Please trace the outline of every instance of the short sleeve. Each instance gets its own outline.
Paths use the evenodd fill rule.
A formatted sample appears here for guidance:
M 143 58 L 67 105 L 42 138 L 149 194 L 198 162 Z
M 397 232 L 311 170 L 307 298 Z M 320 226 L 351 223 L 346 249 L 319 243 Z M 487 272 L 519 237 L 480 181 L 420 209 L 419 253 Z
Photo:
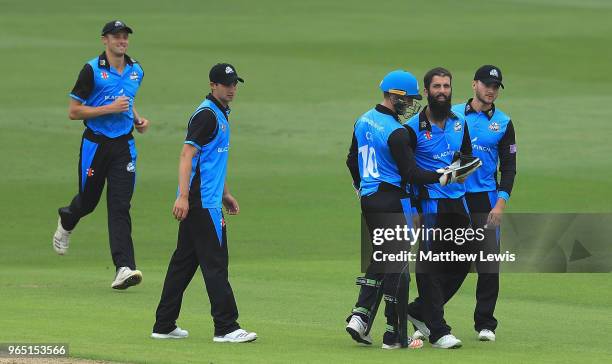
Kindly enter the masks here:
M 83 103 L 84 103 L 91 94 L 94 87 L 94 83 L 93 70 L 90 64 L 85 64 L 78 76 L 78 78 L 70 94 L 70 97 Z
M 188 128 L 187 135 L 185 141 L 186 144 L 190 144 L 200 149 L 214 138 L 217 127 L 217 122 L 216 117 L 212 110 L 204 108 L 191 118 Z

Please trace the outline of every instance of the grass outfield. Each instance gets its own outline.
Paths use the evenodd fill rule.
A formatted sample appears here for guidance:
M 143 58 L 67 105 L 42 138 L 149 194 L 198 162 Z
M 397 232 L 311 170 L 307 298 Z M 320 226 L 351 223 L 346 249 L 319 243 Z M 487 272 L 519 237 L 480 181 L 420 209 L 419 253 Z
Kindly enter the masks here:
M 375 5 L 370 1 L 248 1 L 216 2 L 184 1 L 162 4 L 140 1 L 123 2 L 119 11 L 81 1 L 0 1 L 0 44 L 3 71 L 0 83 L 0 151 L 1 167 L 0 342 L 67 342 L 74 357 L 144 363 L 229 362 L 363 362 L 418 359 L 429 362 L 601 362 L 610 357 L 612 284 L 609 274 L 504 274 L 497 314 L 500 324 L 497 343 L 479 343 L 471 330 L 475 278 L 471 276 L 447 307 L 447 319 L 465 347 L 455 351 L 380 351 L 383 323 L 379 318 L 373 331 L 376 347 L 366 348 L 355 345 L 344 331 L 344 319 L 355 301 L 357 288 L 353 283 L 359 269 L 359 210 L 344 163 L 354 119 L 379 100 L 378 81 L 391 69 L 405 67 L 420 77 L 432 66 L 444 65 L 454 72 L 454 102 L 463 102 L 470 94 L 470 81 L 476 68 L 486 62 L 501 66 L 506 86 L 497 105 L 513 117 L 519 148 L 519 172 L 510 207 L 511 211 L 556 212 L 611 212 L 610 82 L 612 4 L 606 1 L 440 1 L 435 3 L 392 1 Z M 177 223 L 171 218 L 178 157 L 187 119 L 207 91 L 208 68 L 217 61 L 230 61 L 246 81 L 240 88 L 232 113 L 232 142 L 228 184 L 241 205 L 241 215 L 228 218 L 231 277 L 244 328 L 257 331 L 261 339 L 250 345 L 212 344 L 212 324 L 202 279 L 198 273 L 186 294 L 179 324 L 191 332 L 188 341 L 159 342 L 148 339 L 165 271 L 176 242 Z M 77 227 L 68 256 L 58 258 L 49 245 L 59 206 L 68 202 L 77 189 L 76 170 L 82 123 L 67 120 L 67 96 L 83 63 L 102 51 L 97 35 L 105 21 L 119 17 L 134 29 L 129 54 L 141 61 L 146 75 L 136 102 L 139 112 L 153 122 L 149 133 L 136 136 L 139 153 L 137 186 L 132 211 L 137 262 L 145 277 L 141 286 L 120 293 L 109 289 L 114 274 L 108 247 L 105 202 Z

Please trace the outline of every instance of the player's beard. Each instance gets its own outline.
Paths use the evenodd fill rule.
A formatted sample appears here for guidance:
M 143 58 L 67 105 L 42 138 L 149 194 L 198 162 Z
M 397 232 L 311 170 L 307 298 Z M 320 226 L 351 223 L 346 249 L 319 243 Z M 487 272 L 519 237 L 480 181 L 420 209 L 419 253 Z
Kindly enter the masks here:
M 495 101 L 495 96 L 491 102 L 489 102 L 486 98 L 486 93 L 484 93 L 476 92 L 476 98 L 483 104 L 484 108 L 485 109 L 489 109 Z
M 448 118 L 451 114 L 451 105 L 452 107 L 451 101 L 452 95 L 449 95 L 445 100 L 439 100 L 435 97 L 430 94 L 428 96 L 428 104 L 431 115 L 433 119 L 438 120 L 444 120 Z

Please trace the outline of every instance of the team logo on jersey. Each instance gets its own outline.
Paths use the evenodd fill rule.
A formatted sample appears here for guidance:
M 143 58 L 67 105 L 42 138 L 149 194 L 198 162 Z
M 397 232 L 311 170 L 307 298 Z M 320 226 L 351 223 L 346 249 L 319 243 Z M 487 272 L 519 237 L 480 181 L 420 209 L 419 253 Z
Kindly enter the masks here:
M 228 74 L 234 73 L 234 70 L 229 66 L 227 66 L 225 70 L 225 73 Z
M 489 125 L 489 129 L 494 132 L 498 132 L 500 128 L 499 124 L 495 122 L 493 122 Z
M 489 74 L 491 75 L 489 76 L 492 76 L 496 78 L 499 78 L 499 75 L 497 70 L 496 69 L 492 69 Z
M 94 174 L 94 169 L 90 168 L 88 168 L 86 172 L 87 172 L 87 177 L 92 177 Z
M 422 129 L 424 129 L 428 126 L 427 125 L 426 121 L 421 121 L 419 126 L 421 130 Z
M 103 59 L 102 58 L 99 62 L 99 65 L 102 66 L 106 66 L 106 61 Z
M 432 136 L 430 131 L 428 129 L 425 133 L 425 137 L 427 140 L 431 140 Z
M 373 137 L 371 133 L 372 132 L 367 131 L 365 135 L 366 139 L 366 140 L 373 141 Z
M 137 72 L 135 71 L 133 71 L 130 75 L 130 79 L 133 80 L 138 80 L 139 76 Z
M 462 126 L 460 122 L 458 121 L 456 121 L 454 125 L 454 131 L 457 132 L 461 131 L 462 130 Z
M 126 170 L 129 172 L 134 173 L 136 168 L 134 162 L 129 162 L 127 165 Z
M 107 72 L 103 71 L 102 73 L 101 71 L 101 77 L 106 80 L 109 77 Z

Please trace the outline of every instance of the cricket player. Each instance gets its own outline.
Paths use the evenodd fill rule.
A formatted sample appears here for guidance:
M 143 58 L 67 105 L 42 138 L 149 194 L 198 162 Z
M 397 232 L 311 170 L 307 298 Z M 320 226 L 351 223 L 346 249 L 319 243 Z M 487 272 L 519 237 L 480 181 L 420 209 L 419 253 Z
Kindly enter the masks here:
M 101 39 L 105 49 L 103 53 L 87 62 L 82 69 L 70 95 L 69 118 L 73 120 L 83 120 L 85 126 L 80 149 L 78 173 L 79 191 L 68 206 L 60 208 L 57 229 L 52 240 L 52 246 L 58 254 L 65 255 L 69 247 L 70 236 L 80 219 L 93 211 L 98 203 L 107 180 L 108 225 L 111 254 L 116 270 L 115 278 L 110 287 L 116 289 L 124 289 L 140 283 L 142 279 L 142 273 L 136 269 L 131 231 L 130 204 L 136 180 L 136 166 L 137 152 L 132 132 L 135 127 L 139 133 L 143 133 L 149 128 L 149 121 L 138 114 L 134 105 L 135 98 L 143 79 L 144 73 L 140 64 L 126 54 L 132 29 L 121 21 L 115 20 L 104 25 L 101 34 Z
M 437 67 L 427 72 L 424 78 L 425 94 L 429 103 L 424 110 L 410 119 L 405 125 L 409 135 L 408 144 L 414 152 L 417 166 L 424 169 L 434 171 L 452 163 L 460 151 L 462 158 L 470 158 L 472 151 L 469 128 L 462 115 L 451 112 L 452 78 L 451 72 L 441 67 Z M 454 294 L 458 290 L 469 270 L 469 264 L 454 262 L 436 263 L 417 261 L 416 268 L 416 277 L 419 297 L 408 306 L 408 318 L 420 331 L 413 338 L 428 336 L 433 348 L 460 348 L 463 343 L 451 333 L 451 328 L 444 319 L 444 305 Z M 470 219 L 465 200 L 465 185 L 460 183 L 443 186 L 439 184 L 423 184 L 411 186 L 416 196 L 424 228 L 455 229 L 469 228 Z M 434 236 L 420 241 L 420 251 L 437 253 L 462 250 L 455 242 L 442 239 Z
M 378 228 L 390 228 L 407 225 L 411 211 L 410 200 L 406 188 L 408 183 L 432 184 L 437 183 L 449 183 L 447 176 L 437 172 L 420 170 L 415 163 L 412 151 L 409 146 L 409 134 L 400 122 L 400 117 L 412 114 L 418 111 L 418 105 L 415 100 L 421 99 L 416 78 L 411 74 L 403 70 L 396 70 L 386 75 L 380 84 L 380 88 L 383 93 L 383 101 L 357 119 L 347 160 L 347 164 L 353 179 L 353 184 L 360 198 L 362 212 L 370 232 Z M 407 261 L 399 270 L 387 269 L 379 270 L 380 266 L 372 262 L 368 268 L 365 277 L 358 278 L 358 283 L 361 287 L 357 302 L 347 320 L 346 330 L 356 342 L 367 344 L 373 344 L 369 333 L 380 297 L 384 295 L 386 305 L 385 312 L 387 323 L 382 349 L 395 349 L 401 347 L 401 304 L 405 305 L 408 298 L 409 275 L 407 269 Z M 413 340 L 406 338 L 404 345 L 414 349 L 422 347 L 423 343 L 420 339 Z M 406 315 L 404 310 L 404 325 Z
M 501 69 L 493 65 L 483 65 L 475 73 L 472 85 L 474 96 L 465 103 L 454 105 L 452 109 L 454 113 L 464 116 L 470 130 L 471 142 L 474 155 L 482 160 L 483 166 L 465 180 L 466 199 L 474 226 L 486 229 L 486 241 L 481 246 L 485 253 L 499 253 L 499 226 L 503 212 L 510 197 L 516 173 L 516 145 L 514 127 L 509 116 L 496 107 L 495 102 L 499 94 L 500 87 L 504 88 Z M 477 261 L 476 267 L 478 274 L 476 293 L 476 305 L 474 313 L 475 328 L 481 341 L 495 341 L 495 332 L 498 322 L 494 316 L 494 312 L 499 291 L 499 262 L 485 262 Z M 498 165 L 500 174 L 499 181 L 497 177 Z
M 177 247 L 170 261 L 161 297 L 156 313 L 156 320 L 151 337 L 158 339 L 187 338 L 188 332 L 176 326 L 184 292 L 199 266 L 203 275 L 210 302 L 214 325 L 214 342 L 242 343 L 257 340 L 257 333 L 244 331 L 237 322 L 238 312 L 232 289 L 228 279 L 228 251 L 225 220 L 222 211 L 223 205 L 231 216 L 240 212 L 238 202 L 231 194 L 226 182 L 227 163 L 230 144 L 229 103 L 233 101 L 237 91 L 238 82 L 244 82 L 231 64 L 221 63 L 212 67 L 209 74 L 211 92 L 197 108 L 190 119 L 180 158 L 178 195 L 172 211 L 175 218 L 180 221 Z

